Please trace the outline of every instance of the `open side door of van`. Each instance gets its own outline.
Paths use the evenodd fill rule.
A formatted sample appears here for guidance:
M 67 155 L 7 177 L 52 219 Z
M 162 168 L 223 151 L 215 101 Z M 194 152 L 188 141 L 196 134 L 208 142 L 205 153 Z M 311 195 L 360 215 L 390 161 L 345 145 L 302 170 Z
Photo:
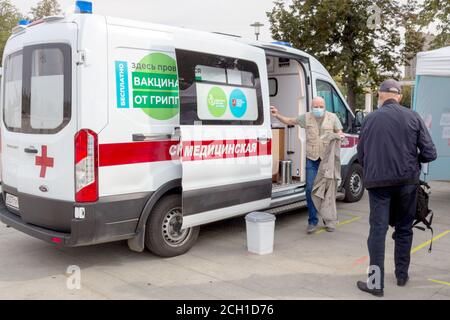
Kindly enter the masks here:
M 261 80 L 266 75 L 264 54 L 261 50 L 249 47 L 247 57 L 255 56 L 260 59 L 253 61 L 185 50 L 176 50 L 180 87 L 180 109 L 181 141 L 183 229 L 269 207 L 271 201 L 272 181 L 271 134 L 268 108 L 263 108 L 262 86 L 267 90 L 267 84 Z

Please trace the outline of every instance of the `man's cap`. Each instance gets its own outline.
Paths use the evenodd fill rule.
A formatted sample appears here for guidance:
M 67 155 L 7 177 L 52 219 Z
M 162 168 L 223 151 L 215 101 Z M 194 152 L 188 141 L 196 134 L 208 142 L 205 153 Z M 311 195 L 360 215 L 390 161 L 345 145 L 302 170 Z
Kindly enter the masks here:
M 380 85 L 379 92 L 385 92 L 397 94 L 401 94 L 402 91 L 401 86 L 399 82 L 393 79 L 389 79 L 387 80 L 386 80 Z

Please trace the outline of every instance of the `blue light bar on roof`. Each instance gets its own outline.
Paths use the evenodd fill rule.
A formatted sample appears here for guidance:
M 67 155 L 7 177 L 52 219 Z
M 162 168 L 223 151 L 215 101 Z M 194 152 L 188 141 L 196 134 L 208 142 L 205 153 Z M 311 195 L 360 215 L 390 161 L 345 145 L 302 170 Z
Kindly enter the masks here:
M 93 13 L 92 2 L 88 1 L 76 1 L 76 4 L 75 13 L 87 14 L 91 14 Z
M 292 47 L 292 44 L 288 42 L 282 41 L 274 41 L 276 42 L 272 42 L 272 44 L 282 45 L 285 46 Z
M 30 24 L 32 22 L 26 19 L 23 19 L 19 21 L 18 25 L 21 26 L 26 26 Z

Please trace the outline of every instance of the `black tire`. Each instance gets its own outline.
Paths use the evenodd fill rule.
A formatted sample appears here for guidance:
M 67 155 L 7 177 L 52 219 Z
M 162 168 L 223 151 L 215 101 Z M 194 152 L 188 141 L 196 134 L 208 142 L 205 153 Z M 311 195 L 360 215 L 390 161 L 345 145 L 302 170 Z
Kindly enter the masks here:
M 363 178 L 363 170 L 362 166 L 358 163 L 353 163 L 351 166 L 344 183 L 345 195 L 344 202 L 350 203 L 357 202 L 362 198 L 365 189 L 363 183 L 362 176 Z
M 181 223 L 180 217 L 182 204 L 181 195 L 177 194 L 171 194 L 160 199 L 153 209 L 147 221 L 146 229 L 145 242 L 147 249 L 156 255 L 163 257 L 172 257 L 184 254 L 192 248 L 198 238 L 200 227 L 189 228 L 184 231 L 180 231 Z

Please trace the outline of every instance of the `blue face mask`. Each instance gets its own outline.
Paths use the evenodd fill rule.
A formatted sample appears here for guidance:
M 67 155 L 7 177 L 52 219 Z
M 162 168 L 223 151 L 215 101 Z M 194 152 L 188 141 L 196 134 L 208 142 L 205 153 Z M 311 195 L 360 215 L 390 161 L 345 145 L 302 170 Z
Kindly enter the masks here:
M 316 118 L 320 118 L 324 115 L 325 111 L 325 109 L 323 108 L 312 108 L 312 112 L 313 114 Z

